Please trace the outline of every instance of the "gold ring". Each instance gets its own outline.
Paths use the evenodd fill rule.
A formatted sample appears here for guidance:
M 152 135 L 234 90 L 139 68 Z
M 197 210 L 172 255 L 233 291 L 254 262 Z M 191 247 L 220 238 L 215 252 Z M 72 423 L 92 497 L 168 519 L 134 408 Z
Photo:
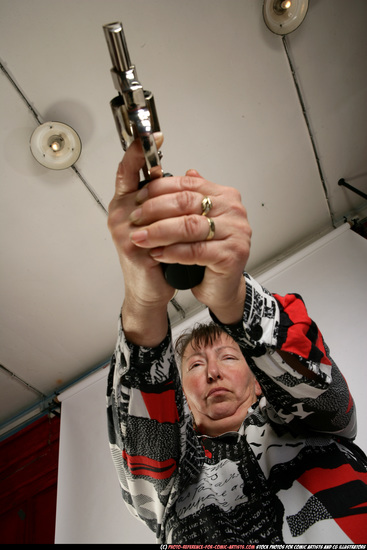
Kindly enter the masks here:
M 202 208 L 202 212 L 201 215 L 206 216 L 209 212 L 213 206 L 211 199 L 209 197 L 205 196 L 202 201 L 201 204 Z
M 209 224 L 209 232 L 206 238 L 207 241 L 213 239 L 215 232 L 215 225 L 213 219 L 209 218 L 206 218 Z

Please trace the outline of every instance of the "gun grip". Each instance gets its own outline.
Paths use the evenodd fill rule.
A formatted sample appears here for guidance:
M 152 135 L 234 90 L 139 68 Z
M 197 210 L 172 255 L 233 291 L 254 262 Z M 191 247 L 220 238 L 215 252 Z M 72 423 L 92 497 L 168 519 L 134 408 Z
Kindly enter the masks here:
M 185 290 L 190 289 L 200 284 L 203 279 L 205 270 L 205 266 L 193 265 L 169 264 L 162 264 L 162 267 L 166 281 L 174 288 L 178 290 Z

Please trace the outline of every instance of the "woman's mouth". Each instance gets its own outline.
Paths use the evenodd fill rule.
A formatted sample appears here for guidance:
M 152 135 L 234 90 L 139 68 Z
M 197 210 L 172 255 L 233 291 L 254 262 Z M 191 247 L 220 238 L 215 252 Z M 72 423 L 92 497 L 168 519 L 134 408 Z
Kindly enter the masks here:
M 208 397 L 216 395 L 219 395 L 228 391 L 228 389 L 223 387 L 215 387 L 210 390 L 207 396 Z

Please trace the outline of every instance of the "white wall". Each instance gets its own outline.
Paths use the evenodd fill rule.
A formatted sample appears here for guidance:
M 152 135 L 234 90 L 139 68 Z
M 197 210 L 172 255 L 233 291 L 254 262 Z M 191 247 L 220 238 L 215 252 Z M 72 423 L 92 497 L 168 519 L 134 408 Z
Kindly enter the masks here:
M 61 395 L 62 407 L 56 535 L 56 543 L 155 543 L 154 535 L 141 522 L 137 522 L 126 510 L 121 497 L 116 473 L 109 453 L 106 424 L 105 396 L 107 368 Z M 335 359 L 346 377 L 357 404 L 360 430 L 356 441 L 366 452 L 367 440 L 363 419 L 367 416 L 365 389 L 367 380 L 366 369 L 366 353 L 364 343 L 367 333 L 366 309 L 367 303 L 367 240 L 353 233 L 346 224 L 261 276 L 257 279 L 270 290 L 277 293 L 298 292 L 305 299 L 310 315 L 317 323 L 322 331 Z M 206 312 L 202 312 L 175 329 L 175 335 L 186 325 L 207 318 Z
M 137 522 L 127 510 L 122 498 L 117 477 L 111 457 L 108 444 L 106 406 L 105 396 L 107 372 L 106 368 L 61 396 L 62 408 L 57 505 L 56 533 L 55 543 L 151 543 L 156 541 L 153 533 L 141 522 Z

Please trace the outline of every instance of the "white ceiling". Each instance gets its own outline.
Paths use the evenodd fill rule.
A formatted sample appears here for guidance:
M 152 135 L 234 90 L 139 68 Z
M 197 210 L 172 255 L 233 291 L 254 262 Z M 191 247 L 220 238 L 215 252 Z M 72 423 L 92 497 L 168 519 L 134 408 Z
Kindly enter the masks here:
M 116 254 L 106 226 L 106 210 L 113 193 L 115 170 L 122 154 L 108 102 L 115 94 L 109 71 L 111 64 L 101 25 L 120 19 L 123 23 L 131 57 L 144 87 L 153 91 L 165 137 L 163 169 L 179 175 L 192 166 L 211 180 L 240 188 L 253 230 L 252 255 L 247 269 L 255 273 L 347 219 L 365 216 L 366 200 L 337 184 L 340 178 L 367 193 L 367 32 L 367 4 L 365 0 L 332 0 L 311 0 L 306 20 L 286 41 L 319 158 L 328 200 L 325 194 L 282 38 L 269 32 L 262 19 L 262 0 L 62 0 L 0 0 L 1 174 L 0 222 L 1 226 L 1 366 L 0 374 L 1 434 L 40 411 L 54 393 L 109 360 L 116 337 L 116 323 L 123 296 L 123 283 Z M 75 170 L 51 171 L 38 164 L 30 154 L 29 139 L 38 124 L 35 112 L 41 121 L 60 121 L 72 126 L 79 133 L 84 148 Z M 199 308 L 188 291 L 179 293 L 176 299 L 188 317 Z M 182 317 L 171 305 L 172 323 L 177 324 Z

